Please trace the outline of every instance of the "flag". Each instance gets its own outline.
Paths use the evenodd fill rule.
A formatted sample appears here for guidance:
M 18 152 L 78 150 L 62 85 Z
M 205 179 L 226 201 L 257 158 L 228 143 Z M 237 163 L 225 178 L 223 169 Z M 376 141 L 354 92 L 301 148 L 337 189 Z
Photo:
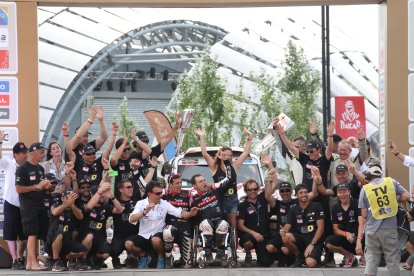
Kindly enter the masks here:
M 362 128 L 365 134 L 366 132 L 366 121 L 364 101 L 364 96 L 336 96 L 335 99 L 335 108 L 336 130 L 336 134 L 337 134 L 345 139 L 351 136 L 356 136 L 358 129 Z

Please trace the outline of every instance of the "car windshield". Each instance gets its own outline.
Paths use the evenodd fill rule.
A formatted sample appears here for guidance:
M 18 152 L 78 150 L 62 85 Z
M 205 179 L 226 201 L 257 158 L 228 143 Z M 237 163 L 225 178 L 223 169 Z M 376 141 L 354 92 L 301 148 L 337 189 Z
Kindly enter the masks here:
M 207 183 L 213 183 L 213 180 L 210 169 L 207 165 L 193 164 L 186 164 L 184 165 L 178 165 L 178 171 L 182 176 L 183 181 L 182 186 L 184 188 L 191 188 L 191 177 L 194 175 L 199 174 L 203 175 L 206 179 Z M 243 164 L 237 172 L 237 183 L 242 183 L 248 178 L 252 178 L 258 181 L 261 187 L 263 185 L 262 180 L 259 173 L 259 167 L 255 164 Z

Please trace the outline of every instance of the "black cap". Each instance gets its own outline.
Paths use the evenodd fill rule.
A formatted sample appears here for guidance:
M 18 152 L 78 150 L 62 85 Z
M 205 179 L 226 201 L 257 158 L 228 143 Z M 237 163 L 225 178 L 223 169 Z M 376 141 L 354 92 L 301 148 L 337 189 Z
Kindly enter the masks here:
M 96 149 L 90 144 L 86 144 L 83 148 L 83 153 L 87 153 L 96 152 Z
M 39 142 L 35 143 L 34 143 L 30 146 L 29 151 L 30 152 L 32 152 L 38 150 L 45 150 L 49 149 L 45 147 L 46 146 Z
M 336 187 L 336 189 L 337 191 L 342 189 L 346 189 L 348 190 L 350 189 L 348 184 L 346 183 L 339 183 Z
M 347 166 L 343 164 L 339 164 L 336 168 L 336 172 L 338 172 L 343 171 L 348 172 L 348 168 Z
M 13 147 L 13 153 L 17 154 L 18 153 L 25 153 L 29 150 L 28 149 L 24 143 L 23 142 L 20 142 L 16 143 Z
M 333 141 L 334 143 L 338 143 L 338 142 L 342 141 L 342 139 L 339 135 L 335 134 L 333 134 Z
M 320 149 L 321 147 L 320 143 L 316 140 L 314 140 L 310 141 L 307 145 L 308 150 L 309 149 L 311 148 Z
M 295 194 L 297 194 L 301 189 L 305 189 L 308 190 L 306 185 L 304 184 L 298 184 L 295 188 Z
M 85 183 L 91 184 L 92 180 L 89 175 L 85 175 L 81 178 L 83 179 L 80 179 L 79 183 L 81 183 L 78 185 L 81 185 Z
M 136 134 L 136 135 L 139 139 L 140 140 L 146 143 L 150 142 L 149 141 L 149 138 L 147 134 L 146 135 L 145 131 L 139 130 L 141 131 L 137 131 Z
M 136 159 L 143 160 L 141 159 L 142 157 L 142 153 L 139 153 L 135 151 L 134 152 L 130 154 L 130 159 Z
M 77 127 L 75 130 L 75 134 L 79 129 L 80 127 Z M 89 135 L 92 135 L 92 133 L 88 132 Z
M 289 182 L 283 181 L 285 182 L 281 182 L 279 185 L 279 190 L 286 189 L 292 190 L 292 186 Z
M 51 173 L 48 173 L 44 175 L 44 178 L 51 181 L 52 182 L 58 182 L 58 179 L 57 179 L 55 174 Z

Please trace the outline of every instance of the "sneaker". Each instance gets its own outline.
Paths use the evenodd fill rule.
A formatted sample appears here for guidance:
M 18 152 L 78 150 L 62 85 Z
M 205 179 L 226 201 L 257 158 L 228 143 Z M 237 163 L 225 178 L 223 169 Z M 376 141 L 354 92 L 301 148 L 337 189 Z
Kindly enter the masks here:
M 88 267 L 87 260 L 83 258 L 81 259 L 80 260 L 78 266 L 77 266 L 74 268 L 80 271 L 84 271 L 92 269 L 91 268 L 89 265 Z
M 156 268 L 159 269 L 165 269 L 166 263 L 164 258 L 160 257 L 158 257 L 157 264 Z
M 96 263 L 95 261 L 96 266 L 99 266 L 101 268 L 108 268 L 108 266 L 104 261 L 100 259 L 96 259 Z
M 361 257 L 359 261 L 359 266 L 362 267 L 366 267 L 366 261 L 365 257 Z
M 227 255 L 221 250 L 217 250 L 217 253 L 215 258 L 215 262 L 219 264 L 224 267 L 227 266 Z
M 251 267 L 252 265 L 252 255 L 250 254 L 246 254 L 244 263 L 244 267 Z
M 355 256 L 355 255 L 350 256 L 352 257 L 347 257 L 345 261 L 345 263 L 343 267 L 346 268 L 354 267 L 358 265 L 358 262 Z M 355 262 L 356 260 L 356 265 L 354 264 Z
M 328 267 L 335 268 L 336 266 L 335 260 L 333 254 L 329 253 L 331 254 L 325 254 L 325 258 L 323 262 L 323 266 Z
M 174 259 L 172 255 L 171 255 L 165 258 L 165 265 L 166 263 L 165 268 L 168 269 L 172 269 L 174 266 Z
M 112 264 L 114 269 L 122 269 L 122 264 L 121 266 L 120 259 L 118 257 L 114 257 L 113 259 L 112 257 Z
M 23 266 L 25 266 L 26 262 L 25 258 L 23 257 L 21 258 L 19 258 L 17 259 L 19 263 Z
M 44 261 L 44 266 L 48 268 L 48 270 L 51 270 L 53 268 L 54 264 L 53 260 L 49 259 L 46 259 L 45 263 Z
M 295 262 L 289 267 L 294 268 L 302 267 L 302 266 L 304 263 L 304 257 L 300 254 L 301 255 L 297 256 Z
M 52 268 L 52 271 L 55 272 L 60 272 L 69 270 L 66 268 L 68 267 L 66 267 L 61 263 L 63 262 L 59 260 L 55 262 Z
M 130 255 L 126 258 L 125 263 L 126 268 L 136 268 L 138 266 L 138 262 L 137 258 L 132 255 Z
M 151 257 L 147 255 L 140 257 L 140 259 L 139 259 L 137 268 L 143 269 L 144 268 L 148 268 L 148 265 L 151 260 Z
M 25 270 L 25 266 L 24 262 L 23 264 L 18 260 L 20 259 L 15 259 L 15 260 L 12 265 L 12 269 L 15 270 Z

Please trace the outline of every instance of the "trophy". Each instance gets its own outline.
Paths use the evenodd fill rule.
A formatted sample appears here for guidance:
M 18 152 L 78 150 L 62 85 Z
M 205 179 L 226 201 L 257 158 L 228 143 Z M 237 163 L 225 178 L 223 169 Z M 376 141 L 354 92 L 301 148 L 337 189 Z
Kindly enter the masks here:
M 192 121 L 195 114 L 195 109 L 184 109 L 181 115 L 181 123 L 180 125 L 178 138 L 176 150 L 176 157 L 180 151 L 183 141 L 184 137 L 184 133 L 189 127 Z

